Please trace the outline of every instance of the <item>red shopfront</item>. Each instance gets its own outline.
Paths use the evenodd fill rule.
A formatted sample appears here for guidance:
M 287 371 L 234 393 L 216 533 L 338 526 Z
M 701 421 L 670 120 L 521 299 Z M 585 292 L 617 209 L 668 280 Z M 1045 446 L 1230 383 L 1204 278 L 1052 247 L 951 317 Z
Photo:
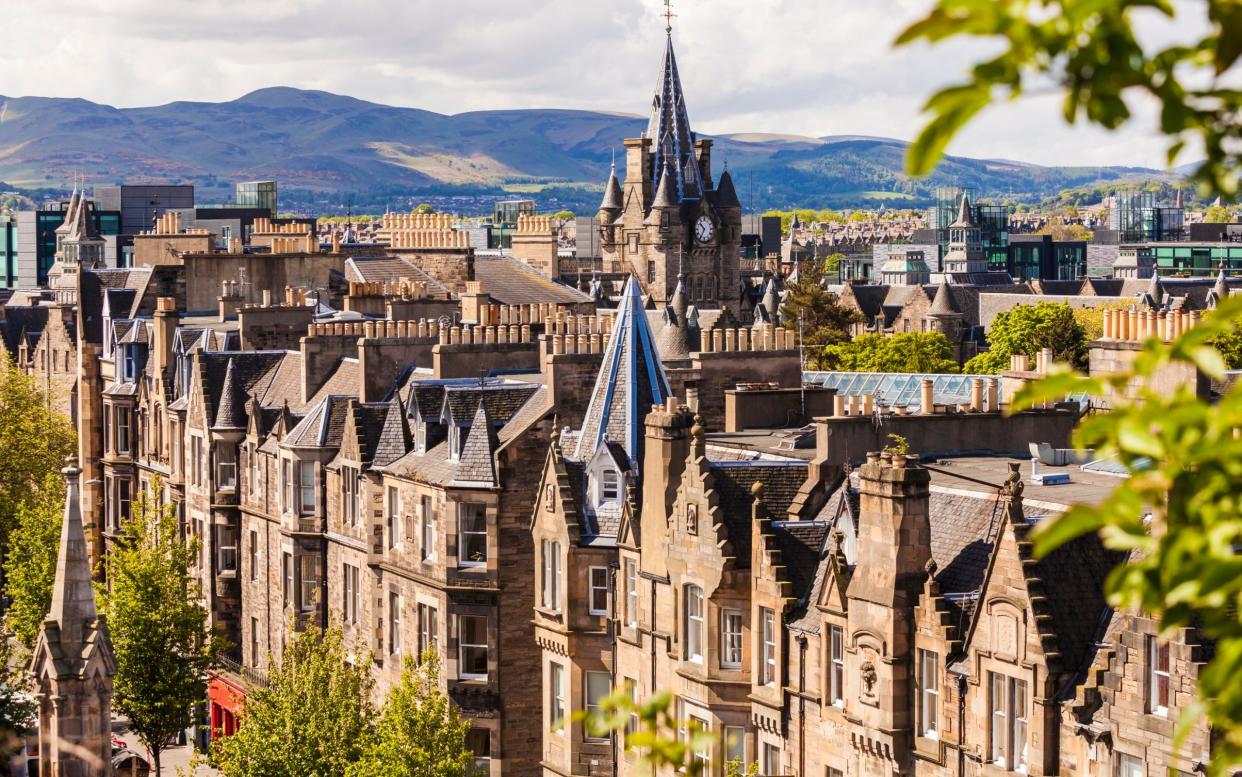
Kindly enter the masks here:
M 213 738 L 232 735 L 236 733 L 241 710 L 245 697 L 244 689 L 240 683 L 222 674 L 212 673 L 209 680 L 208 693 L 211 735 Z

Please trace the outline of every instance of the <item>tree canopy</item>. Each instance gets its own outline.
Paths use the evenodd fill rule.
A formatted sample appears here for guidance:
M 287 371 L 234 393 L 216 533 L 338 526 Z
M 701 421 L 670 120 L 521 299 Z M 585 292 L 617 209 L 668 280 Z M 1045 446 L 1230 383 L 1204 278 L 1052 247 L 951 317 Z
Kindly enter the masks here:
M 810 369 L 823 369 L 825 364 L 825 348 L 848 340 L 850 325 L 862 322 L 863 318 L 858 311 L 841 305 L 837 296 L 823 287 L 828 275 L 823 261 L 806 260 L 800 265 L 798 279 L 786 285 L 786 295 L 781 308 L 782 323 L 785 327 L 801 334 L 806 362 Z
M 1019 305 L 996 316 L 987 333 L 989 349 L 970 359 L 963 368 L 965 372 L 973 374 L 997 374 L 1009 368 L 1010 356 L 1025 353 L 1032 361 L 1042 348 L 1052 348 L 1054 361 L 1069 364 L 1078 368 L 1085 368 L 1088 354 L 1086 332 L 1075 318 L 1069 304 L 1044 301 L 1033 305 Z
M 268 677 L 268 685 L 248 688 L 243 714 L 237 733 L 212 741 L 212 761 L 225 777 L 336 777 L 347 774 L 374 740 L 374 706 L 371 700 L 373 685 L 369 655 L 351 661 L 338 626 L 322 630 L 312 625 L 303 632 L 291 635 L 281 660 Z
M 824 358 L 830 369 L 841 371 L 915 373 L 957 373 L 960 366 L 954 361 L 952 343 L 940 332 L 900 332 L 889 335 L 870 333 L 859 335 L 848 342 L 828 347 Z
M 40 489 L 18 506 L 6 566 L 5 589 L 10 601 L 5 613 L 5 622 L 24 651 L 33 651 L 44 619 L 50 610 L 63 513 L 65 491 L 63 477 L 57 472 L 47 475 Z
M 141 492 L 133 502 L 132 517 L 123 523 L 121 540 L 114 545 L 105 559 L 108 585 L 99 590 L 117 661 L 113 700 L 115 707 L 130 719 L 132 729 L 151 753 L 156 773 L 160 773 L 161 755 L 169 739 L 192 723 L 192 706 L 206 695 L 206 672 L 220 647 L 209 631 L 206 608 L 200 601 L 191 568 L 196 552 L 193 541 L 183 537 L 172 505 L 156 505 L 150 492 Z

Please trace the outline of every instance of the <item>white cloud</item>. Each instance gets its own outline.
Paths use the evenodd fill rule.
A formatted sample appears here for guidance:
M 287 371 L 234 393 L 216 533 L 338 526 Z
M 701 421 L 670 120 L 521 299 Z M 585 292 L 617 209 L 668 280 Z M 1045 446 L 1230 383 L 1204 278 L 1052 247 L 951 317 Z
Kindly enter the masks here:
M 7 4 L 5 46 L 0 48 L 0 90 L 6 94 L 81 97 L 126 108 L 180 100 L 221 101 L 273 84 L 321 89 L 377 102 L 449 113 L 496 108 L 563 107 L 642 113 L 648 106 L 663 42 L 660 0 L 453 0 L 350 0 L 62 0 Z M 692 121 L 703 132 L 772 132 L 809 135 L 866 134 L 911 138 L 920 127 L 919 106 L 934 90 L 962 77 L 969 63 L 989 52 L 987 44 L 890 47 L 899 30 L 926 10 L 930 0 L 678 0 L 674 33 Z M 1034 98 L 991 110 L 950 151 L 966 155 L 1014 158 L 1043 163 L 1163 165 L 1163 145 L 1145 122 L 1124 132 L 1109 134 L 1063 126 L 1055 100 Z

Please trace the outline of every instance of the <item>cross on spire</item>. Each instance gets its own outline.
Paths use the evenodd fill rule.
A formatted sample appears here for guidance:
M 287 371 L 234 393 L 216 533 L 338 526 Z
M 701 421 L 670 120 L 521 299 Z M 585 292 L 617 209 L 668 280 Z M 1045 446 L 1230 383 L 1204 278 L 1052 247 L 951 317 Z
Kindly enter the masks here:
M 671 10 L 672 0 L 664 0 L 664 2 L 666 9 L 662 15 L 666 20 L 666 34 L 671 34 L 672 26 L 672 20 L 676 15 Z

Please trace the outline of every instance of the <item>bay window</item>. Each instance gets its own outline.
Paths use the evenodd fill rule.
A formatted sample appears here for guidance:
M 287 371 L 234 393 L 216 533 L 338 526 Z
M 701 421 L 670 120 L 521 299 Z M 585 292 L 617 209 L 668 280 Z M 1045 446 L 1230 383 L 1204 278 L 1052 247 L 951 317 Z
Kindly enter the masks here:
M 735 609 L 724 609 L 721 614 L 721 667 L 727 669 L 740 669 L 742 665 L 742 611 Z
M 459 678 L 465 680 L 488 680 L 488 658 L 487 621 L 486 617 L 461 615 L 458 619 L 459 631 Z

